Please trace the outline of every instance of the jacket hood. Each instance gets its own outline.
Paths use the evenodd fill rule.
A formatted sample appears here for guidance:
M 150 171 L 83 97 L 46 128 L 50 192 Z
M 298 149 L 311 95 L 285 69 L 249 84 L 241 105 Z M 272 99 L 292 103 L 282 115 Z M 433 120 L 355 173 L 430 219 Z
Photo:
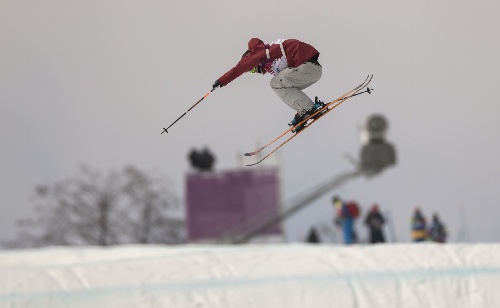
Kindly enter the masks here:
M 252 50 L 253 49 L 259 45 L 264 45 L 264 42 L 258 38 L 253 38 L 249 40 L 248 45 L 248 50 Z

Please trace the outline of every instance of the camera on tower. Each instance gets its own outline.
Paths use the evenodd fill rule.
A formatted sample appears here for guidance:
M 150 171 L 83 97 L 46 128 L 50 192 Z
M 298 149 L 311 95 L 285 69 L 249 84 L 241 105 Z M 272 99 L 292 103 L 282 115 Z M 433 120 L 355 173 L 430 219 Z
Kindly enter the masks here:
M 375 175 L 379 173 L 384 169 L 395 164 L 396 162 L 396 157 L 395 150 L 392 144 L 386 141 L 385 138 L 388 127 L 388 121 L 381 115 L 376 114 L 369 116 L 363 126 L 362 137 L 363 143 L 360 154 L 360 167 L 362 172 L 367 175 Z

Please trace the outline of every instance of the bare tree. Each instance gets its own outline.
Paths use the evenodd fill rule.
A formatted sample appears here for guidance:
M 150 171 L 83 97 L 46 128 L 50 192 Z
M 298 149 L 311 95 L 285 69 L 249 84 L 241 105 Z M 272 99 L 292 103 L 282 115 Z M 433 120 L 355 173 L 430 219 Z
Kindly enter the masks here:
M 129 232 L 131 231 L 131 238 L 135 241 L 141 243 L 177 243 L 182 241 L 183 235 L 181 231 L 183 227 L 183 222 L 179 219 L 174 218 L 173 211 L 179 202 L 173 193 L 170 191 L 165 178 L 159 175 L 149 175 L 131 166 L 124 169 L 123 173 L 126 180 L 123 186 L 124 192 L 128 206 L 130 218 Z
M 184 225 L 182 220 L 174 216 L 174 211 L 180 203 L 170 189 L 166 178 L 159 176 L 152 176 L 134 167 L 126 167 L 120 172 L 111 171 L 105 176 L 87 166 L 82 166 L 77 177 L 64 180 L 51 185 L 40 185 L 35 188 L 35 213 L 34 218 L 24 219 L 19 221 L 20 232 L 18 238 L 5 244 L 8 247 L 33 247 L 63 245 L 96 245 L 103 246 L 130 243 L 180 243 L 183 239 L 183 233 Z

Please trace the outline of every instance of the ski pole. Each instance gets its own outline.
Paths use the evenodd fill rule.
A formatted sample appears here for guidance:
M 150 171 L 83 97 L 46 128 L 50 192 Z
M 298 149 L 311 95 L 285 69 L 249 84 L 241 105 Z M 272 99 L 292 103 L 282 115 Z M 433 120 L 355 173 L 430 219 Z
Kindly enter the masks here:
M 368 88 L 364 91 L 348 96 L 342 99 L 345 99 L 353 97 L 364 93 L 372 94 L 371 93 L 374 89 L 367 87 Z
M 342 101 L 355 96 L 365 93 L 371 94 L 371 92 L 375 89 L 367 87 L 367 89 L 366 90 L 355 94 L 349 95 L 341 99 L 338 100 L 341 101 Z
M 166 132 L 167 133 L 168 133 L 168 129 L 171 127 L 183 117 L 190 111 L 198 104 L 204 99 L 212 92 L 216 89 L 214 87 L 212 90 L 208 92 L 198 101 L 185 112 L 178 118 L 169 126 L 167 128 L 163 128 L 163 131 L 160 133 L 162 134 Z

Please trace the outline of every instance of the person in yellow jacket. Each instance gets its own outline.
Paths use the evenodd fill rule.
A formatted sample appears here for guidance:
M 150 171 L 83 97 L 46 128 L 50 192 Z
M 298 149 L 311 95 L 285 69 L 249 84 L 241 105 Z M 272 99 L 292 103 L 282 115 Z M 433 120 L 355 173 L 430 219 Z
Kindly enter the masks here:
M 426 220 L 421 211 L 419 207 L 415 208 L 413 216 L 411 220 L 411 236 L 413 241 L 416 242 L 421 242 L 427 240 L 428 236 L 426 225 Z

